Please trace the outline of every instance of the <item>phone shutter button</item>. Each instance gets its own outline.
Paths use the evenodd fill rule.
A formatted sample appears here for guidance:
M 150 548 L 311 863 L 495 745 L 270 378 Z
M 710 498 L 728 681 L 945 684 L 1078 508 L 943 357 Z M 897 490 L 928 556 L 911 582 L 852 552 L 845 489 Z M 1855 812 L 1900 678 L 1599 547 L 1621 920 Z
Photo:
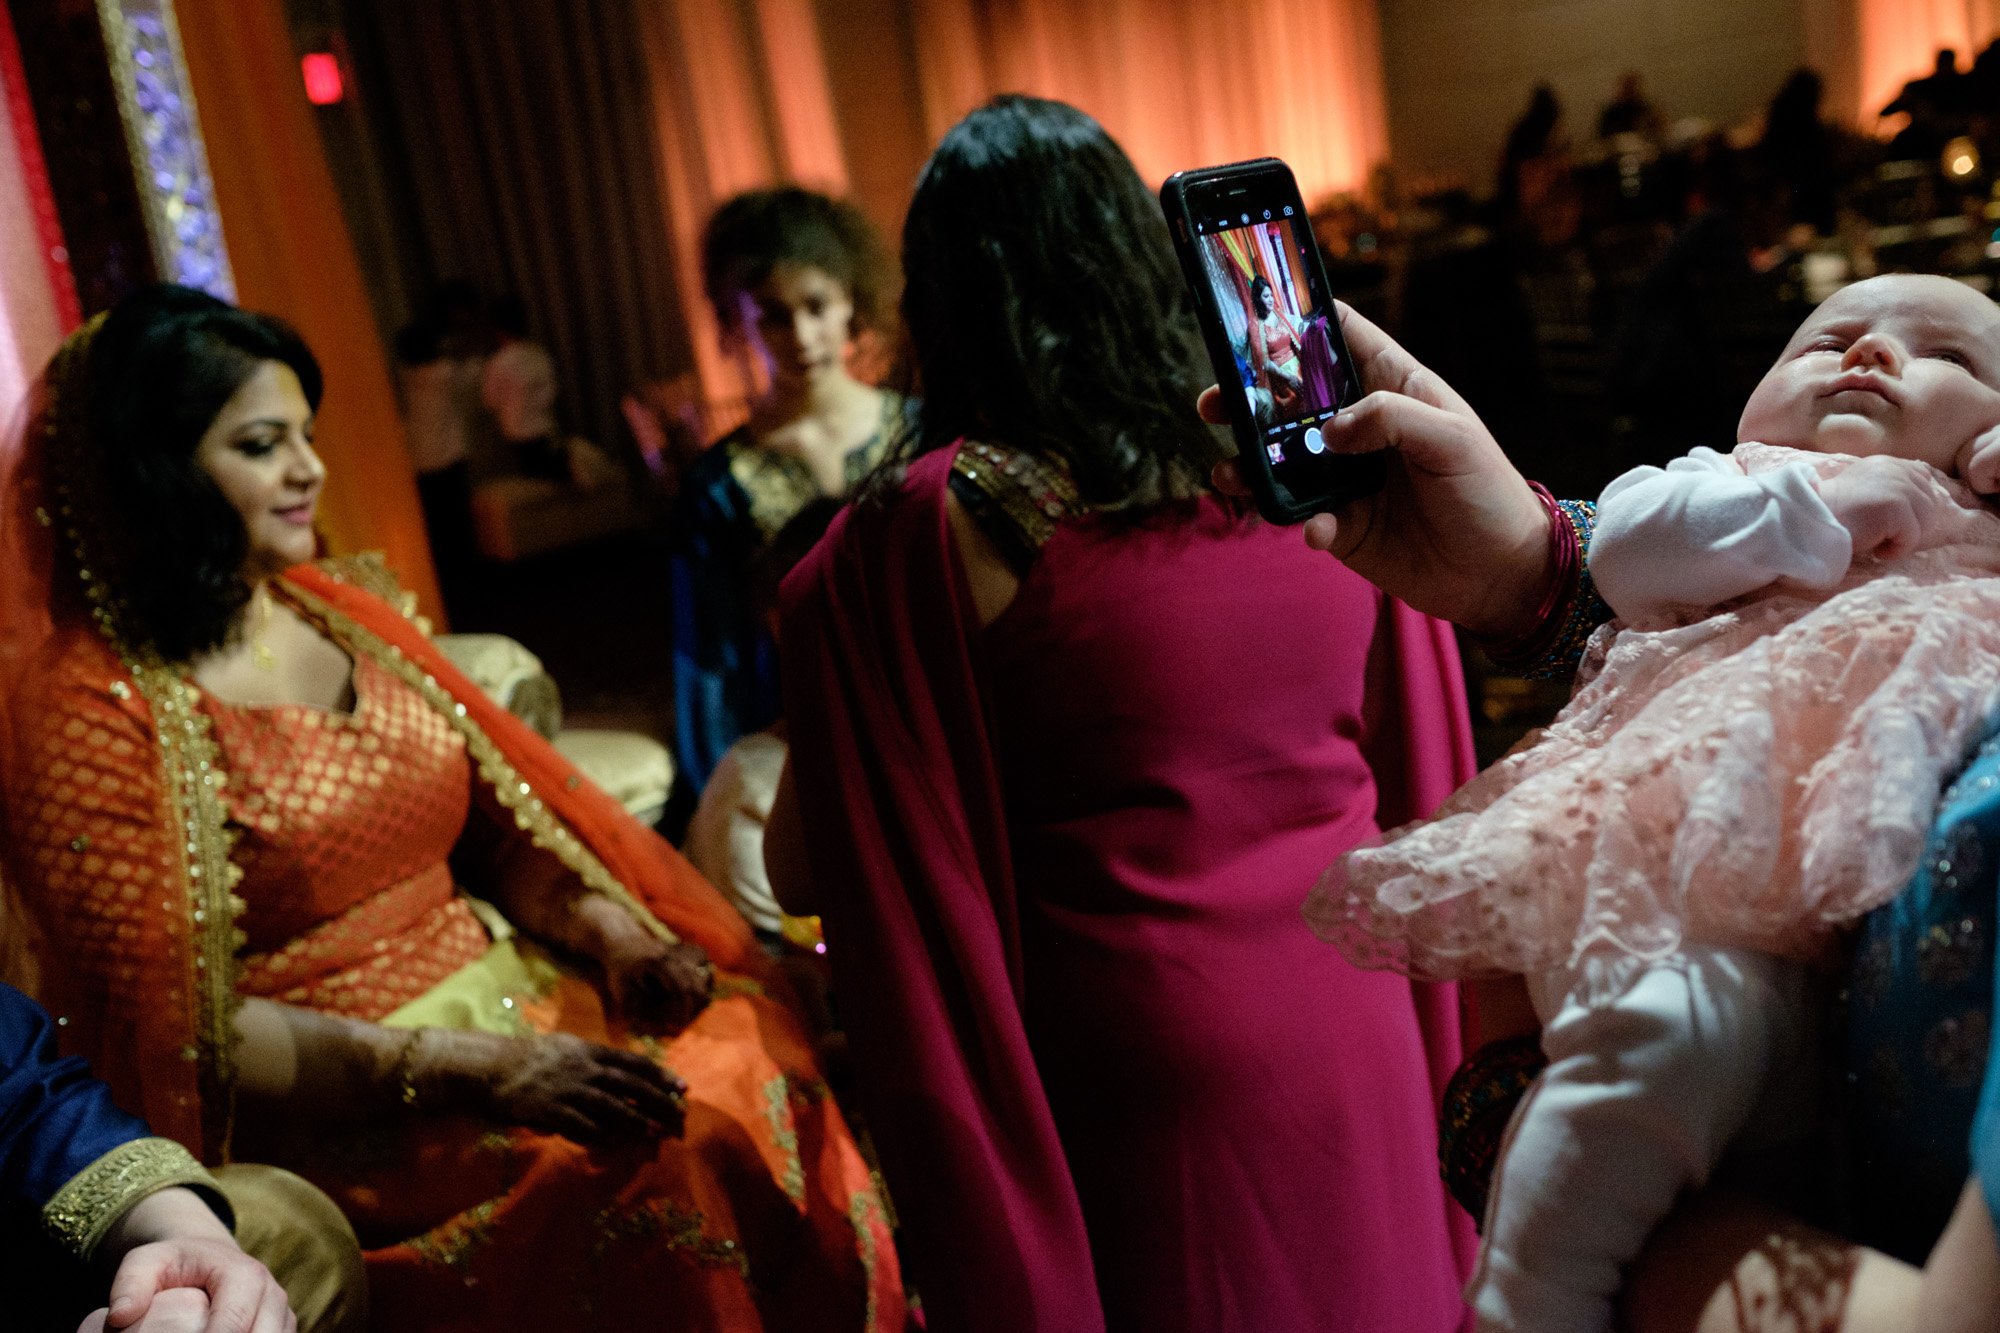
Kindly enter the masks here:
M 1303 441 L 1309 453 L 1316 455 L 1324 452 L 1326 447 L 1322 433 L 1318 426 L 1308 427 L 1303 436 Z

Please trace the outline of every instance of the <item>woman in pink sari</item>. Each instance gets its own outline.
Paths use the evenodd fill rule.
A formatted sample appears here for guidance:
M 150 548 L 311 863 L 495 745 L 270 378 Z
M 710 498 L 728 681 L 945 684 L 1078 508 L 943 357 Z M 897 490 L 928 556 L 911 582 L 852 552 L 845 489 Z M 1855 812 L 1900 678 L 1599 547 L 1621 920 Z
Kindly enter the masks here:
M 1450 635 L 1207 487 L 1218 444 L 1190 406 L 1208 373 L 1160 212 L 1123 153 L 1091 119 L 1060 103 L 1003 97 L 948 133 L 922 175 L 905 228 L 906 303 L 924 394 L 920 430 L 786 585 L 784 674 L 793 766 L 773 817 L 770 868 L 792 911 L 821 911 L 864 1102 L 903 1225 L 904 1251 L 933 1329 L 1353 1330 L 1434 1333 L 1457 1327 L 1471 1229 L 1445 1198 L 1436 1167 L 1435 1094 L 1459 1052 L 1453 993 L 1355 969 L 1317 945 L 1297 909 L 1327 858 L 1431 807 L 1471 771 L 1469 736 Z

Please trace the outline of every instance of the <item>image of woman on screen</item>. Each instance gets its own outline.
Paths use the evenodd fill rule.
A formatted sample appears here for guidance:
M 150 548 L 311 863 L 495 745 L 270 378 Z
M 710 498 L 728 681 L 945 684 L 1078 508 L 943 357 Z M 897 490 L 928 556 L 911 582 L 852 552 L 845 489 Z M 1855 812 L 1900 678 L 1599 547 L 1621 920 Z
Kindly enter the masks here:
M 1259 274 L 1249 285 L 1252 318 L 1249 324 L 1248 337 L 1252 368 L 1257 378 L 1257 386 L 1268 391 L 1277 410 L 1288 417 L 1298 414 L 1303 386 L 1300 364 L 1301 339 L 1298 331 L 1276 300 L 1269 280 Z

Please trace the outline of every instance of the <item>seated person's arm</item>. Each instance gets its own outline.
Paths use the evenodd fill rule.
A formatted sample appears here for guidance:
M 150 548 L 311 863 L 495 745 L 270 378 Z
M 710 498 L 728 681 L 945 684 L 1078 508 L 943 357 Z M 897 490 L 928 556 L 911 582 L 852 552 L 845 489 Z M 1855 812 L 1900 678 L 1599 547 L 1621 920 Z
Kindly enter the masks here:
M 285 1295 L 262 1265 L 240 1251 L 226 1222 L 227 1206 L 202 1166 L 178 1143 L 148 1136 L 146 1124 L 116 1108 L 105 1085 L 91 1077 L 81 1058 L 58 1058 L 49 1016 L 19 991 L 0 985 L 0 1179 L 8 1196 L 41 1211 L 44 1228 L 64 1249 L 112 1274 L 109 1307 L 120 1328 L 146 1317 L 157 1293 L 175 1289 L 199 1289 L 201 1309 L 225 1327 L 279 1333 L 289 1315 Z
M 1846 572 L 1853 554 L 1852 538 L 1817 491 L 1810 466 L 1804 462 L 1748 477 L 1728 458 L 1701 447 L 1663 469 L 1641 466 L 1613 481 L 1600 498 L 1587 564 L 1599 593 L 1627 624 L 1654 622 L 1676 611 L 1703 611 L 1786 578 L 1815 589 L 1831 588 Z
M 710 998 L 714 972 L 704 949 L 654 930 L 622 903 L 586 888 L 577 875 L 552 852 L 535 845 L 481 783 L 452 863 L 455 876 L 471 891 L 494 902 L 510 920 L 528 934 L 602 967 L 607 991 L 628 1017 L 678 1030 L 693 1020 Z
M 2000 1251 L 1993 1250 L 1991 1225 L 1981 1201 L 1971 1224 L 1964 1203 L 1925 1271 L 1810 1228 L 1742 1195 L 1712 1187 L 1684 1201 L 1656 1231 L 1626 1277 L 1620 1326 L 1628 1333 L 1886 1333 L 1963 1333 L 1996 1327 L 1994 1295 L 2000 1291 Z M 1950 1310 L 1961 1322 L 1942 1321 L 1932 1316 Z

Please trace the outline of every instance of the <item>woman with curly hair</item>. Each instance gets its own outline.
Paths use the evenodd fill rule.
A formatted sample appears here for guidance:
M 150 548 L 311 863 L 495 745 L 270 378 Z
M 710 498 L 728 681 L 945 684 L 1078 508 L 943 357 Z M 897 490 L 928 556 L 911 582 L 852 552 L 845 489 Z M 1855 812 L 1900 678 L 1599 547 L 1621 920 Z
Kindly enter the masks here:
M 376 1328 L 416 1330 L 878 1328 L 901 1318 L 896 1259 L 865 1164 L 818 1076 L 808 1041 L 746 925 L 676 853 L 454 669 L 411 618 L 385 569 L 362 561 L 315 562 L 314 514 L 326 471 L 311 442 L 322 382 L 312 354 L 289 327 L 181 287 L 141 290 L 67 342 L 45 376 L 28 430 L 0 452 L 0 747 L 10 944 L 25 945 L 32 987 L 55 1014 L 66 1052 L 87 1056 L 122 1105 L 211 1164 L 241 1156 L 293 1169 L 332 1195 L 361 1237 Z
M 780 712 L 774 646 L 759 611 L 749 571 L 752 560 L 809 501 L 841 497 L 875 465 L 901 416 L 902 398 L 860 382 L 849 372 L 853 346 L 863 331 L 882 336 L 892 327 L 893 282 L 877 231 L 854 206 L 796 186 L 748 192 L 726 201 L 711 218 L 703 238 L 704 278 L 723 336 L 759 364 L 767 390 L 752 405 L 748 422 L 704 451 L 684 481 L 673 533 L 674 662 L 677 747 L 684 771 L 699 789 L 736 739 L 771 725 Z

